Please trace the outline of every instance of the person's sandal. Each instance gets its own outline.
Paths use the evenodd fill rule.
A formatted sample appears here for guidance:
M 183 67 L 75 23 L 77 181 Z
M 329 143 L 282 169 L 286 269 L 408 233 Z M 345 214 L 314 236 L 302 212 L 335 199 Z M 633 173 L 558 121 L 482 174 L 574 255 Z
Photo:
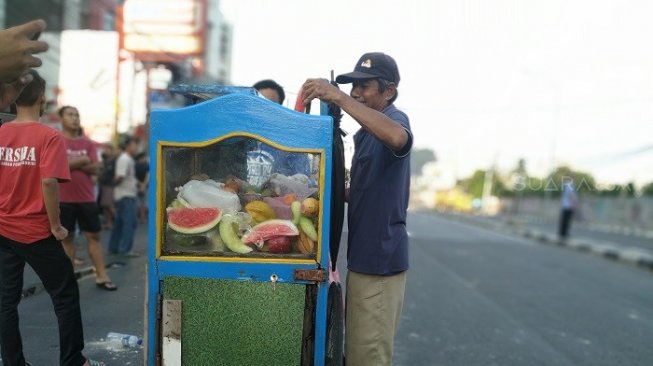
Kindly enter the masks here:
M 89 359 L 86 359 L 86 362 L 81 366 L 105 366 L 107 365 L 103 362 Z
M 107 291 L 116 291 L 117 289 L 117 287 L 111 282 L 113 281 L 106 281 L 102 282 L 96 282 L 96 286 L 101 289 Z

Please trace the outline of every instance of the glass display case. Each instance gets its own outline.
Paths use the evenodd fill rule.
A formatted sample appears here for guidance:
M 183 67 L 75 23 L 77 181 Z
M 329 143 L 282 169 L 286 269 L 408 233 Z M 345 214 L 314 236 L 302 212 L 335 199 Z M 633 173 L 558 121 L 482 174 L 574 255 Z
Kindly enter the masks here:
M 303 149 L 291 149 L 252 135 L 234 135 L 203 143 L 188 145 L 170 143 L 161 145 L 163 177 L 160 198 L 165 208 L 162 219 L 163 233 L 160 251 L 162 256 L 201 256 L 263 258 L 316 259 L 318 247 L 320 212 L 321 153 L 315 150 Z

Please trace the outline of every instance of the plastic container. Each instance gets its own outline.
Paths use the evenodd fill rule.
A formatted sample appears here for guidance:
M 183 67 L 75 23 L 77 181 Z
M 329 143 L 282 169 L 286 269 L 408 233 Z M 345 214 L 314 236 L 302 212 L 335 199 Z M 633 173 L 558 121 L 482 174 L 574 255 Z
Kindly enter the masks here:
M 134 335 L 125 334 L 113 332 L 109 332 L 106 337 L 106 341 L 117 345 L 121 345 L 124 347 L 138 347 L 142 345 L 143 341 L 142 339 Z

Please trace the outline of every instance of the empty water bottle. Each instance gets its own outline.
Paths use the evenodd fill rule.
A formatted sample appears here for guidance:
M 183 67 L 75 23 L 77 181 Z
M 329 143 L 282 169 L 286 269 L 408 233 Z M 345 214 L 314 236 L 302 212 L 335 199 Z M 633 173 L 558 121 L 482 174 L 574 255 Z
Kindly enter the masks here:
M 142 345 L 143 340 L 140 338 L 134 335 L 125 334 L 113 332 L 109 332 L 106 337 L 106 341 L 117 345 L 121 345 L 124 347 L 136 347 Z

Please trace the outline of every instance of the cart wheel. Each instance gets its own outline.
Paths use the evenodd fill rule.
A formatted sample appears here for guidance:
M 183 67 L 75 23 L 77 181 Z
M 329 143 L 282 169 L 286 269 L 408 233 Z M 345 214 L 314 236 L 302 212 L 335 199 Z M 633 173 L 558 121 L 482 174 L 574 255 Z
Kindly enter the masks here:
M 329 287 L 327 305 L 327 319 L 326 342 L 326 355 L 325 366 L 343 366 L 343 351 L 344 317 L 342 291 L 340 284 L 336 282 L 332 282 Z

